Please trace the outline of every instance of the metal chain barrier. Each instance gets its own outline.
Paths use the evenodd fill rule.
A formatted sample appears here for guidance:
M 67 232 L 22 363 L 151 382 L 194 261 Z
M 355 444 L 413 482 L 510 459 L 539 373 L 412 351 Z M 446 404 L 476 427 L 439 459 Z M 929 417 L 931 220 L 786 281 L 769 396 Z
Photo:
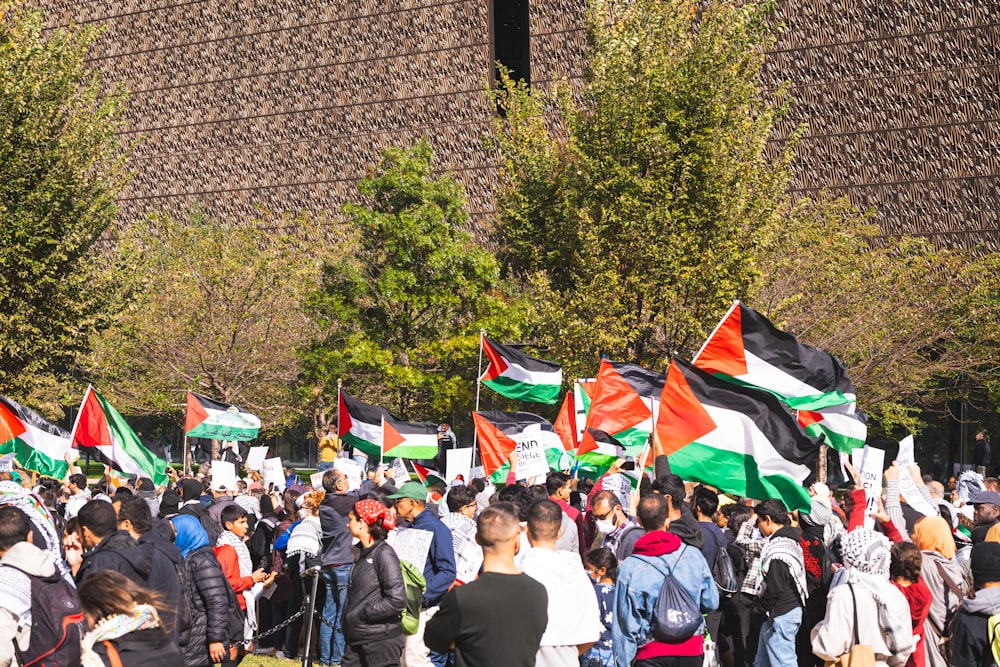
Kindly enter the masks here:
M 266 631 L 257 634 L 249 640 L 255 643 L 259 640 L 270 636 L 284 629 L 305 614 L 307 604 L 303 604 L 303 607 L 297 612 L 276 626 Z

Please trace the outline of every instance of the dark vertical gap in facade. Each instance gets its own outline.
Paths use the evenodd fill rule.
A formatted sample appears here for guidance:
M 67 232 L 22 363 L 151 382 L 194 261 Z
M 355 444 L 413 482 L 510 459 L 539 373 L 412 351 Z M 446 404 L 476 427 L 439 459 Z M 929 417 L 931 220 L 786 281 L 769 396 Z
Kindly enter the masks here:
M 530 42 L 529 19 L 529 0 L 491 0 L 491 22 L 494 65 L 498 62 L 510 70 L 513 80 L 523 79 L 530 86 Z M 499 69 L 495 69 L 495 77 L 499 81 Z

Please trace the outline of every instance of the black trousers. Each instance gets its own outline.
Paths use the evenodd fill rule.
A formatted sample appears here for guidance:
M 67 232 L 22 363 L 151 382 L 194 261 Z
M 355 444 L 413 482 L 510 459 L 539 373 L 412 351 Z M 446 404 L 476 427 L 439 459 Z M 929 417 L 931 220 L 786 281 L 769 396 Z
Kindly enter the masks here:
M 406 639 L 402 633 L 396 636 L 365 644 L 349 644 L 345 645 L 345 651 L 341 667 L 397 667 L 400 663 Z

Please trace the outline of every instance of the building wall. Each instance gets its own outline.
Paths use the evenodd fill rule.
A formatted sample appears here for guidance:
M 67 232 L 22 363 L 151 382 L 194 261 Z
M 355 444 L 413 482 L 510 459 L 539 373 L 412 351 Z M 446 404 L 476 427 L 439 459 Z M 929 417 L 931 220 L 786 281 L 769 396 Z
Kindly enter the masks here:
M 473 217 L 485 222 L 492 209 L 493 160 L 482 143 L 492 111 L 481 92 L 492 78 L 491 0 L 276 0 L 265 5 L 254 0 L 121 0 L 115 4 L 85 0 L 44 0 L 49 24 L 96 22 L 108 26 L 93 61 L 111 80 L 124 82 L 132 92 L 126 138 L 142 138 L 133 152 L 136 177 L 122 199 L 123 219 L 134 220 L 155 209 L 178 211 L 194 205 L 233 218 L 250 217 L 258 204 L 272 210 L 332 210 L 352 195 L 357 180 L 385 146 L 428 137 L 436 149 L 439 168 L 454 171 L 467 185 Z M 858 206 L 877 210 L 876 219 L 887 233 L 925 232 L 946 243 L 969 244 L 984 241 L 996 249 L 1000 238 L 999 117 L 1000 104 L 1000 3 L 983 0 L 881 2 L 877 0 L 815 0 L 806 4 L 780 0 L 778 16 L 786 27 L 766 64 L 766 86 L 789 80 L 795 100 L 782 132 L 806 121 L 811 128 L 799 147 L 794 193 L 812 197 L 822 190 L 849 196 Z M 582 28 L 586 0 L 530 0 L 531 78 L 533 86 L 580 75 L 585 38 Z

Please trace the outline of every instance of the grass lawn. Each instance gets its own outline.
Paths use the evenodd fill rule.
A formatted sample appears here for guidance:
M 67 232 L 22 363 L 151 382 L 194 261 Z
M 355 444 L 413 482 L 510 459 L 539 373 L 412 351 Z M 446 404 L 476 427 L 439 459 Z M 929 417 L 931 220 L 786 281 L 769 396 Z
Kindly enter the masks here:
M 254 655 L 247 655 L 240 664 L 241 667 L 290 667 L 293 665 L 301 665 L 301 660 L 288 660 L 271 657 Z M 319 664 L 315 660 L 313 664 Z

